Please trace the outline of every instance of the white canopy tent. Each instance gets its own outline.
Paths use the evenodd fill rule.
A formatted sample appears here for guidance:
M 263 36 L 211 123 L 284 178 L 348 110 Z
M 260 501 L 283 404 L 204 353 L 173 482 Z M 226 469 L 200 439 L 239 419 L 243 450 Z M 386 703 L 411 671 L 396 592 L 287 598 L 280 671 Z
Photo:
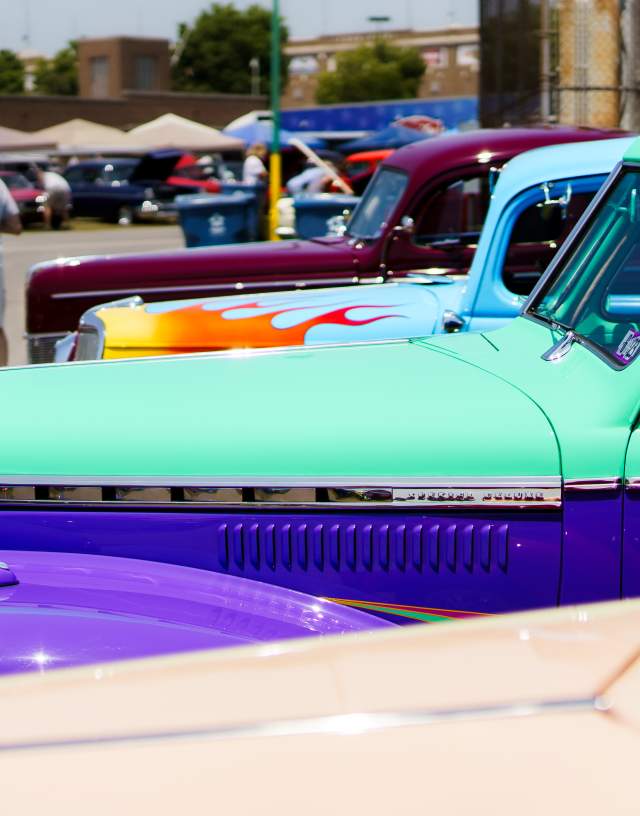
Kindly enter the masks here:
M 0 152 L 20 151 L 20 152 L 37 150 L 52 147 L 56 144 L 55 140 L 37 134 L 25 132 L 15 129 L 0 126 Z
M 240 139 L 227 135 L 216 129 L 172 113 L 168 113 L 134 128 L 126 134 L 130 146 L 149 149 L 172 148 L 198 152 L 211 152 L 240 151 L 244 149 L 244 142 Z
M 56 152 L 62 154 L 85 154 L 89 152 L 97 152 L 104 153 L 129 151 L 130 147 L 127 134 L 116 128 L 77 118 L 38 131 L 32 135 L 57 145 Z

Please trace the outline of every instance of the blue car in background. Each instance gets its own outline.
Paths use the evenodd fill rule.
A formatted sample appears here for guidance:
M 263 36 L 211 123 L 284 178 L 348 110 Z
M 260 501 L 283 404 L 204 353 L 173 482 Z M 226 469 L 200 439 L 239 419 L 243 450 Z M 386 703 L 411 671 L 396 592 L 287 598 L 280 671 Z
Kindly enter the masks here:
M 165 150 L 149 153 L 141 158 L 108 158 L 80 161 L 67 168 L 64 175 L 71 188 L 72 195 L 73 215 L 99 218 L 116 223 L 129 224 L 136 220 L 149 220 L 176 216 L 175 196 L 186 192 L 184 184 L 173 184 L 170 179 L 183 153 L 175 150 Z

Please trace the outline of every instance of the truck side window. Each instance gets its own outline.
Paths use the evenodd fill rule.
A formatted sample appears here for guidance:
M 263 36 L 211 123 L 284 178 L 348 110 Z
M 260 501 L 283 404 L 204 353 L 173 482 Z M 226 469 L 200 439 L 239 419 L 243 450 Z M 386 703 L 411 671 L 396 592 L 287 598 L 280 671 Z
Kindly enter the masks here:
M 422 203 L 415 216 L 416 227 L 415 242 L 424 246 L 448 239 L 459 239 L 461 244 L 473 244 L 477 242 L 488 208 L 490 195 L 488 178 L 484 175 L 470 178 L 457 180 L 438 189 Z
M 591 192 L 574 193 L 566 209 L 556 205 L 533 204 L 522 211 L 516 220 L 511 233 L 502 271 L 503 282 L 508 290 L 519 295 L 528 295 L 595 194 L 595 189 Z

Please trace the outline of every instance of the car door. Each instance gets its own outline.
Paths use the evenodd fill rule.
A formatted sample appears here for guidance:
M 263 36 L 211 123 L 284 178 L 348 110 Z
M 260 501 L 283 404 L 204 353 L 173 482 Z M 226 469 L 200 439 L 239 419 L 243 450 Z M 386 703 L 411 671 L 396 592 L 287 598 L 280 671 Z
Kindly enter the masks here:
M 392 270 L 419 269 L 428 269 L 430 273 L 466 272 L 470 267 L 490 201 L 490 184 L 488 174 L 475 170 L 473 174 L 450 178 L 434 188 L 430 188 L 420 202 L 409 213 L 414 222 L 413 234 L 397 235 L 389 250 L 389 265 Z

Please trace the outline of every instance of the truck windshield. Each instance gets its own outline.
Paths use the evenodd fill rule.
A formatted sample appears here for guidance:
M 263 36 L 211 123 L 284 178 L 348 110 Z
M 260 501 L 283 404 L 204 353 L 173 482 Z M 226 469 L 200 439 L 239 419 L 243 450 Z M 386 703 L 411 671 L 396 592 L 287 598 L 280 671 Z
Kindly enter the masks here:
M 640 172 L 626 170 L 611 188 L 573 244 L 573 248 L 528 308 L 528 313 L 558 328 L 574 332 L 577 339 L 619 365 L 627 365 L 640 355 Z
M 376 174 L 367 188 L 361 200 L 354 211 L 348 227 L 348 235 L 361 240 L 371 240 L 380 236 L 406 188 L 408 181 L 407 173 L 386 167 L 381 167 Z

